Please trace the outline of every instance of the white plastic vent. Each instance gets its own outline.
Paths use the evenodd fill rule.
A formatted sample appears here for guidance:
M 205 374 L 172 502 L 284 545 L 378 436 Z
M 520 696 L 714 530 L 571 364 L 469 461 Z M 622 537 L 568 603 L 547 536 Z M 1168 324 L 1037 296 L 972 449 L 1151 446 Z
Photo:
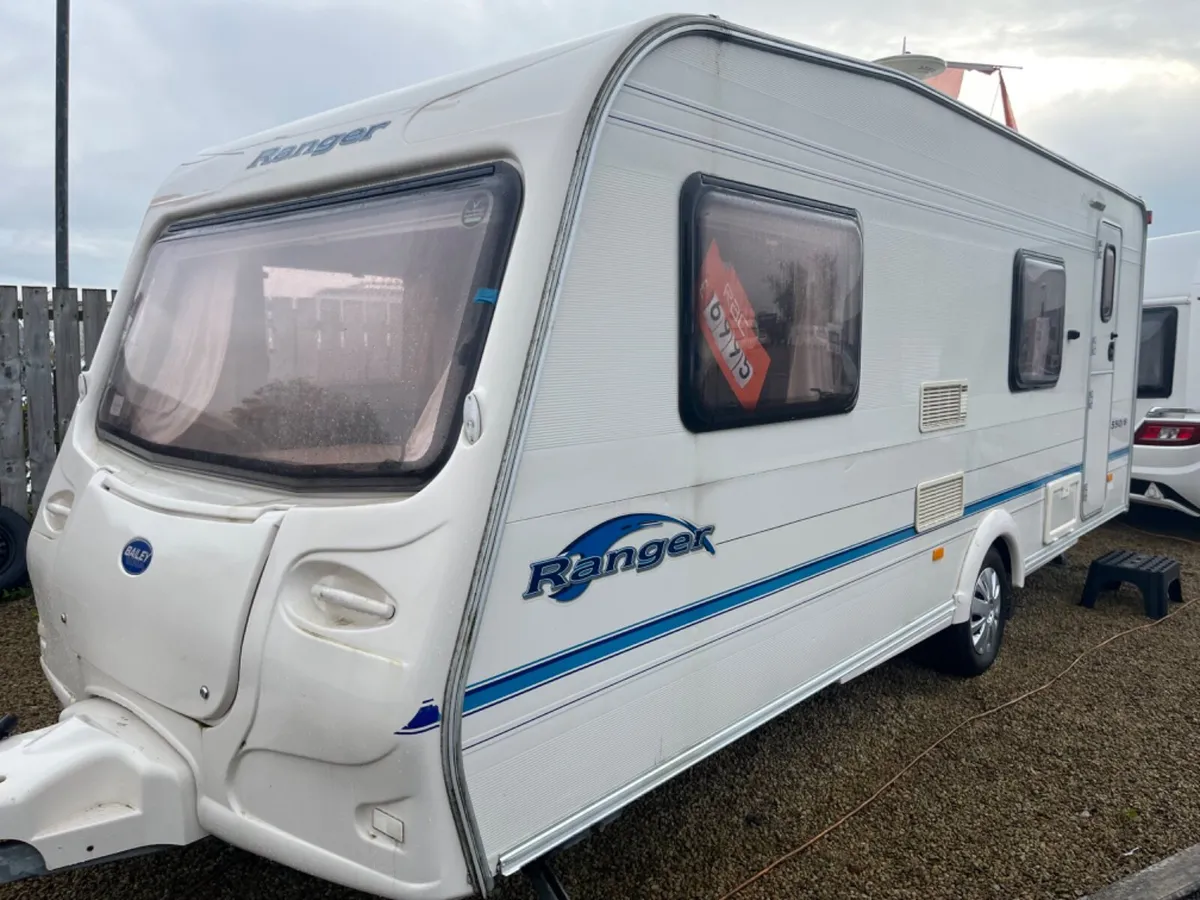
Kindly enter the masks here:
M 953 475 L 944 477 L 919 484 L 916 490 L 916 506 L 915 527 L 918 532 L 922 532 L 962 517 L 964 510 L 964 473 L 958 473 Z
M 962 379 L 953 381 L 927 382 L 922 384 L 920 394 L 920 432 L 927 432 L 963 426 L 966 422 L 967 412 L 968 383 Z

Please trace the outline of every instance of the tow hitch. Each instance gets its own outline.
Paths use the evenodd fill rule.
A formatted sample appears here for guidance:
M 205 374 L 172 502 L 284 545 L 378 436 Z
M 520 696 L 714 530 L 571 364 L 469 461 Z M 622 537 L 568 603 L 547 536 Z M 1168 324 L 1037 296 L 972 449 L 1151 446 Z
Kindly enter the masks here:
M 16 716 L 0 716 L 0 884 L 119 859 L 193 842 L 205 835 L 196 817 L 196 790 L 192 770 L 180 754 L 151 728 L 117 704 L 93 698 L 70 706 L 56 725 L 14 737 Z

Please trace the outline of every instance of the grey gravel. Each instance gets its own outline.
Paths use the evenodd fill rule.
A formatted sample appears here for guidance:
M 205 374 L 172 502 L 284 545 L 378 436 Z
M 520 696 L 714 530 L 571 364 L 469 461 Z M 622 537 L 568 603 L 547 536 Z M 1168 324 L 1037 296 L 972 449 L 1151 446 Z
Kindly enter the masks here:
M 1088 657 L 1051 689 L 964 729 L 916 766 L 872 806 L 821 842 L 738 894 L 738 900 L 805 897 L 814 900 L 980 900 L 1081 897 L 1200 840 L 1200 608 L 1198 603 L 1153 628 L 1126 636 Z M 1090 560 L 1112 548 L 1127 547 L 1172 555 L 1183 563 L 1185 600 L 1195 596 L 1200 577 L 1200 544 L 1137 533 L 1124 520 L 1103 528 L 1070 553 L 1067 566 L 1043 568 L 1018 595 L 1018 608 L 998 664 L 983 678 L 962 681 L 936 675 L 904 657 L 802 704 L 634 804 L 618 822 L 561 855 L 556 868 L 573 898 L 714 899 L 845 814 L 957 722 L 1044 683 L 1088 647 L 1123 629 L 1145 623 L 1139 595 L 1130 588 L 1102 597 L 1094 611 L 1076 606 Z M 41 880 L 0 887 L 0 900 L 64 900 L 77 897 L 166 898 L 340 898 L 363 897 L 210 840 L 184 849 Z M 58 710 L 37 666 L 36 618 L 31 600 L 0 603 L 0 710 L 17 712 L 24 730 L 51 723 Z M 1132 523 L 1200 540 L 1176 521 L 1137 516 Z M 523 876 L 501 885 L 502 900 L 532 897 Z

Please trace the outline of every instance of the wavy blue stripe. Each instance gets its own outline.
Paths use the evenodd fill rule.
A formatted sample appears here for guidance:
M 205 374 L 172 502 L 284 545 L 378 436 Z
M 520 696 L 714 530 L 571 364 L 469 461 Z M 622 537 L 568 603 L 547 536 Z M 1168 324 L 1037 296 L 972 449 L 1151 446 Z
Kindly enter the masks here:
M 1108 456 L 1109 460 L 1113 461 L 1123 456 L 1128 455 L 1131 451 L 1131 446 L 1126 446 L 1110 452 Z
M 420 734 L 438 727 L 441 721 L 440 710 L 434 699 L 430 698 L 422 702 L 418 710 L 404 727 L 394 734 L 403 735 Z
M 469 686 L 464 697 L 464 715 L 469 715 L 636 648 L 892 547 L 917 537 L 917 530 L 909 526 L 802 564 L 572 647 Z M 965 518 L 1036 490 L 1056 479 L 1081 470 L 1076 465 L 969 504 L 963 509 Z

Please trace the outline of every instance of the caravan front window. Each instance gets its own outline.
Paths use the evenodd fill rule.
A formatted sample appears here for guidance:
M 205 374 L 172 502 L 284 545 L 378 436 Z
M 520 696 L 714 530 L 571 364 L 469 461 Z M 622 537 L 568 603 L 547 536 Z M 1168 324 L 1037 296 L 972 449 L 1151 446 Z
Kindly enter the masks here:
M 1017 253 L 1015 264 L 1009 374 L 1010 387 L 1013 391 L 1051 388 L 1057 384 L 1062 364 L 1066 298 L 1066 278 L 1065 265 L 1061 260 L 1022 250 Z
M 517 214 L 521 184 L 513 169 L 497 166 L 449 180 L 396 186 L 250 212 L 182 228 L 159 241 L 151 250 L 99 413 L 100 434 L 135 451 L 189 465 L 239 471 L 261 480 L 403 485 L 427 479 L 446 460 L 482 348 Z
M 1160 399 L 1168 397 L 1172 394 L 1178 317 L 1178 309 L 1173 306 L 1147 308 L 1143 310 L 1138 361 L 1138 376 L 1137 397 L 1142 398 Z
M 684 257 L 680 412 L 686 427 L 696 432 L 847 412 L 856 402 L 859 380 L 862 291 L 862 238 L 855 212 L 702 176 L 692 176 L 683 191 Z

